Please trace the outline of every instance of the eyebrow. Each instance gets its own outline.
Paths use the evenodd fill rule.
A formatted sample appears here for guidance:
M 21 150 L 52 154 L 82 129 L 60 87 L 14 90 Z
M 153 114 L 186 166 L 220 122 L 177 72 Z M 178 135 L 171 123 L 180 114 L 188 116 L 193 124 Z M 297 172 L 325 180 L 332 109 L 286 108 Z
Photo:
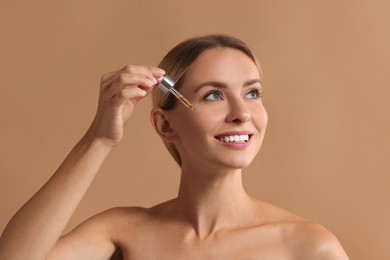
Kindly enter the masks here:
M 202 83 L 195 88 L 194 93 L 198 92 L 200 89 L 206 86 L 212 86 L 218 88 L 226 88 L 226 84 L 222 82 L 214 81 L 208 81 L 203 83 Z M 247 87 L 257 83 L 260 83 L 260 79 L 257 78 L 246 81 L 243 85 L 243 87 Z

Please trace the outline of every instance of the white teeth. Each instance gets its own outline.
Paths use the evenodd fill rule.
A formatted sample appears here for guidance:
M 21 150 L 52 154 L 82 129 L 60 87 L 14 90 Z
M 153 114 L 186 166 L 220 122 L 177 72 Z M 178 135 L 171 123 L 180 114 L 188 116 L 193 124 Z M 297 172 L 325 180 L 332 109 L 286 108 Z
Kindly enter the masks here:
M 228 136 L 220 137 L 220 141 L 225 142 L 247 142 L 249 139 L 249 135 L 236 135 L 232 136 Z

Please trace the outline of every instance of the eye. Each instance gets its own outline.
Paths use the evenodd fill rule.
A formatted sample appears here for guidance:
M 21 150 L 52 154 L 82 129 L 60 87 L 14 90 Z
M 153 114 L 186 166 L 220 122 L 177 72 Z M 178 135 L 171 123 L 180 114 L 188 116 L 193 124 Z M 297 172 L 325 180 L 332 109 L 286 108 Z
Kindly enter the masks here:
M 214 90 L 210 92 L 205 95 L 204 100 L 213 101 L 218 101 L 223 99 L 222 96 L 222 95 L 219 91 L 215 90 Z
M 253 89 L 248 92 L 248 94 L 246 94 L 245 98 L 252 99 L 258 99 L 263 97 L 262 90 L 259 88 L 255 88 L 257 89 Z

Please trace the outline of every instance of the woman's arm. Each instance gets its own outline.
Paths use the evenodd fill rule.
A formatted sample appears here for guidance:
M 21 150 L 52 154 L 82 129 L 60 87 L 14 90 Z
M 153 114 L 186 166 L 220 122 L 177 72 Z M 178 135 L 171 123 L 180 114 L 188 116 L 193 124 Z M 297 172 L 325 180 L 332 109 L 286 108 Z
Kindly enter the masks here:
M 98 140 L 92 142 L 88 140 L 83 139 L 75 147 L 57 171 L 43 187 L 18 211 L 8 224 L 1 237 L 0 244 L 0 259 L 45 259 L 50 251 L 53 247 L 62 233 L 67 223 L 95 176 L 102 163 L 111 149 Z
M 129 65 L 122 69 L 102 76 L 98 108 L 94 121 L 85 135 L 74 148 L 51 178 L 11 219 L 0 238 L 0 259 L 46 259 L 62 233 L 71 216 L 93 180 L 105 159 L 113 148 L 121 141 L 123 134 L 123 127 L 133 112 L 137 102 L 153 89 L 157 82 L 156 78 L 161 77 L 165 72 L 153 67 L 135 66 Z M 113 250 L 108 245 L 102 246 L 102 251 Z

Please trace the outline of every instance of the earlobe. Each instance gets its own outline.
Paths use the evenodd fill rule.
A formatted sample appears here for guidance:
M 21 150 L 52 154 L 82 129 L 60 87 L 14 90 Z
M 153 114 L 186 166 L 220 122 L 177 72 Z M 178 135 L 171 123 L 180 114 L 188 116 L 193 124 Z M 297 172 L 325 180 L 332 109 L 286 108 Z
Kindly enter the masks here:
M 173 142 L 173 141 L 175 137 L 175 132 L 173 128 L 172 128 L 169 120 L 165 111 L 160 108 L 157 107 L 152 110 L 150 116 L 151 121 L 154 128 L 157 133 L 164 141 L 169 142 Z

